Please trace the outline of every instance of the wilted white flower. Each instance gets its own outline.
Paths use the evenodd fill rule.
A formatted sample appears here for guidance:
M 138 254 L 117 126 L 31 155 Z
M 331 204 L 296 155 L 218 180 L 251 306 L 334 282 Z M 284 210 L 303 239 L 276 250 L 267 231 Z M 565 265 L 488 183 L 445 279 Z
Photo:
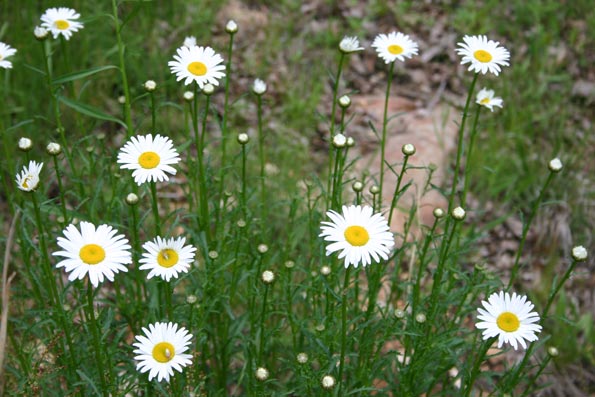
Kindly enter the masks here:
M 41 26 L 36 26 L 33 31 L 34 35 L 37 40 L 44 40 L 48 37 L 49 33 L 49 31 L 45 28 Z
M 189 48 L 193 47 L 197 45 L 197 41 L 195 36 L 188 36 L 184 38 L 183 46 Z
M 30 161 L 28 166 L 23 167 L 21 173 L 16 175 L 16 182 L 20 190 L 28 192 L 35 190 L 38 187 L 40 180 L 39 176 L 44 163 L 38 163 L 34 161 Z
M 493 106 L 503 108 L 503 102 L 502 98 L 498 97 L 494 97 L 494 91 L 489 89 L 483 88 L 478 93 L 476 97 L 476 103 L 487 108 L 493 112 L 495 107 Z
M 341 52 L 346 53 L 350 53 L 360 51 L 364 49 L 364 48 L 359 46 L 359 41 L 357 37 L 353 37 L 345 36 L 341 41 L 339 45 L 339 48 Z

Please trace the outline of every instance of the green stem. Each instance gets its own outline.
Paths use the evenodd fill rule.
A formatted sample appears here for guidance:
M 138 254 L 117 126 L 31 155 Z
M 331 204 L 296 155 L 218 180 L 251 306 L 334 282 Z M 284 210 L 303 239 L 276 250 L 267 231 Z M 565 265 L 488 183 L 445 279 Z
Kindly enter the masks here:
M 328 170 L 327 193 L 327 210 L 331 208 L 333 196 L 331 193 L 331 186 L 332 176 L 331 174 L 334 161 L 333 160 L 333 147 L 332 143 L 335 132 L 335 119 L 338 91 L 342 71 L 345 57 L 345 53 L 341 52 L 337 72 L 334 83 L 333 92 L 333 96 L 331 114 L 331 120 L 329 138 L 329 153 Z
M 199 200 L 198 206 L 199 212 L 198 216 L 199 220 L 199 224 L 207 237 L 207 245 L 210 245 L 211 241 L 209 219 L 209 211 L 207 191 L 207 185 L 206 170 L 204 158 L 204 141 L 206 133 L 206 127 L 210 104 L 210 95 L 206 95 L 206 100 L 200 133 L 199 134 L 198 121 L 198 85 L 195 86 L 193 121 L 193 126 L 195 134 L 195 142 L 197 153 L 197 160 L 198 164 L 196 177 L 199 188 L 198 200 Z
M 478 77 L 478 73 L 475 73 L 471 84 L 468 92 L 466 101 L 458 134 L 457 156 L 454 171 L 453 181 L 449 198 L 448 214 L 450 214 L 454 206 L 455 197 L 457 189 L 458 182 L 460 171 L 460 167 L 464 141 L 465 124 L 468 116 L 469 107 L 473 93 Z
M 379 207 L 382 208 L 383 190 L 384 177 L 385 159 L 386 136 L 387 132 L 388 116 L 388 105 L 395 64 L 395 62 L 391 62 L 389 69 L 389 72 L 387 78 L 387 83 L 384 106 L 383 115 L 382 135 L 381 144 L 380 176 L 379 177 L 379 193 L 380 203 Z
M 61 175 L 59 168 L 59 163 L 55 155 L 51 157 L 53 157 L 54 167 L 56 175 L 58 186 L 61 207 L 63 219 L 64 219 L 63 224 L 69 224 L 69 219 L 67 215 L 66 205 L 64 195 L 64 189 L 62 184 Z
M 480 366 L 483 361 L 488 350 L 493 343 L 497 337 L 493 337 L 483 342 L 476 357 L 474 364 L 469 377 L 465 383 L 465 390 L 464 397 L 469 397 L 470 394 L 473 388 L 473 386 L 479 373 Z
M 263 365 L 262 360 L 265 348 L 265 320 L 266 316 L 267 300 L 269 288 L 268 284 L 265 284 L 265 289 L 264 293 L 261 313 L 260 324 L 260 337 L 258 357 L 257 361 L 258 365 Z
M 150 181 L 150 185 L 152 204 L 152 208 L 154 220 L 155 232 L 155 236 L 161 236 L 160 219 L 158 205 L 157 193 L 156 188 L 156 182 L 154 181 Z
M 261 204 L 261 234 L 265 234 L 268 230 L 266 223 L 267 217 L 267 208 L 265 176 L 265 153 L 264 140 L 265 138 L 262 123 L 262 100 L 261 95 L 257 95 L 257 108 L 258 130 L 259 149 L 260 169 Z
M 461 200 L 461 207 L 466 208 L 466 200 L 468 189 L 470 173 L 471 168 L 472 152 L 474 145 L 475 139 L 477 135 L 477 126 L 480 113 L 482 106 L 478 105 L 476 111 L 474 120 L 470 136 L 469 144 L 467 150 L 465 170 L 464 177 L 464 185 Z
M 241 147 L 242 151 L 242 166 L 241 173 L 242 177 L 241 192 L 241 203 L 242 215 L 243 219 L 247 219 L 247 202 L 246 193 L 247 187 L 246 164 L 247 157 L 246 152 L 246 145 L 242 143 Z M 261 221 L 263 228 L 266 224 L 264 216 Z M 264 201 L 260 204 L 264 207 Z
M 151 128 L 152 133 L 156 133 L 156 111 L 155 100 L 155 96 L 153 91 L 151 91 L 150 93 L 149 91 L 150 97 L 151 105 L 151 122 L 152 130 Z
M 127 128 L 127 135 L 129 138 L 132 134 L 134 129 L 131 116 L 131 101 L 125 61 L 125 47 L 121 35 L 122 24 L 121 26 L 118 16 L 117 0 L 112 0 L 112 10 L 114 18 L 115 29 L 118 47 L 119 63 L 119 68 L 121 76 L 125 99 L 124 110 L 125 121 Z
M 520 267 L 520 258 L 522 254 L 528 232 L 531 225 L 536 215 L 540 205 L 544 197 L 545 192 L 550 183 L 554 176 L 555 172 L 550 172 L 540 192 L 538 197 L 533 204 L 529 217 L 526 222 L 524 222 L 521 238 L 518 249 L 516 254 L 514 263 L 512 267 L 510 279 L 506 290 L 509 290 L 512 286 L 516 278 L 516 276 Z
M 388 225 L 391 225 L 392 215 L 393 217 L 393 212 L 396 207 L 397 202 L 400 195 L 399 192 L 403 177 L 404 173 L 405 173 L 409 157 L 411 157 L 409 155 L 405 155 L 404 161 L 401 170 L 400 174 L 398 175 L 397 184 L 396 183 L 394 194 L 393 194 L 390 208 L 389 213 L 388 221 Z
M 573 260 L 561 279 L 560 279 L 556 285 L 552 290 L 549 295 L 548 299 L 542 313 L 542 317 L 543 319 L 547 318 L 550 308 L 554 300 L 564 283 L 568 280 L 572 273 L 578 261 Z
M 99 372 L 99 376 L 100 380 L 102 393 L 104 397 L 107 397 L 109 394 L 105 377 L 105 372 L 103 358 L 101 352 L 101 348 L 102 344 L 97 322 L 95 316 L 93 301 L 93 294 L 92 285 L 88 282 L 87 295 L 87 315 L 91 322 L 90 326 L 92 333 L 95 358 L 95 363 Z
M 337 396 L 342 396 L 341 392 L 343 387 L 343 377 L 345 362 L 346 341 L 347 337 L 347 295 L 350 279 L 350 273 L 351 267 L 347 267 L 345 274 L 344 283 L 342 292 L 341 313 L 341 345 L 339 369 L 338 381 L 339 383 L 337 394 Z
M 434 222 L 430 231 L 426 237 L 421 251 L 419 257 L 419 265 L 417 273 L 416 278 L 413 284 L 412 304 L 412 317 L 414 318 L 417 313 L 417 309 L 419 305 L 419 299 L 421 286 L 421 282 L 423 277 L 424 270 L 426 269 L 426 257 L 428 250 L 430 244 L 433 239 L 439 220 L 439 218 L 434 218 Z

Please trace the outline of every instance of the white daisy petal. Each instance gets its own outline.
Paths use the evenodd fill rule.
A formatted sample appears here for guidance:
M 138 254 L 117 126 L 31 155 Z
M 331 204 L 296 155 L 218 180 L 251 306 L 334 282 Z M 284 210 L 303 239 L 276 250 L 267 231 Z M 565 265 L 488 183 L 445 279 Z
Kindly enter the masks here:
M 0 42 L 0 68 L 11 69 L 12 67 L 12 62 L 5 60 L 9 57 L 13 56 L 17 51 L 17 50 L 2 42 Z
M 167 173 L 175 175 L 177 171 L 171 165 L 176 164 L 180 161 L 180 157 L 173 146 L 173 142 L 168 138 L 160 135 L 154 137 L 150 134 L 143 136 L 133 136 L 120 150 L 117 161 L 122 169 L 133 169 L 132 177 L 139 186 L 148 181 L 159 182 L 168 180 Z
M 147 276 L 148 279 L 157 276 L 169 282 L 172 277 L 176 279 L 181 272 L 187 273 L 194 259 L 196 248 L 191 245 L 185 245 L 185 238 L 181 237 L 177 238 L 164 239 L 157 237 L 152 241 L 146 242 L 143 246 L 144 251 L 143 258 L 139 260 L 142 264 L 138 269 L 145 270 L 151 270 Z
M 57 244 L 64 250 L 55 252 L 52 255 L 66 258 L 56 264 L 57 268 L 64 268 L 69 274 L 69 281 L 82 279 L 88 274 L 91 284 L 96 287 L 106 278 L 112 282 L 115 273 L 128 271 L 124 265 L 132 263 L 129 241 L 122 235 L 115 235 L 118 231 L 107 225 L 101 225 L 97 228 L 90 222 L 80 222 L 80 231 L 72 224 L 66 227 L 63 233 L 65 237 L 58 237 Z
M 488 302 L 482 301 L 485 310 L 478 308 L 480 314 L 477 318 L 482 321 L 475 323 L 476 328 L 483 330 L 482 334 L 484 340 L 497 336 L 499 349 L 504 343 L 508 343 L 516 350 L 519 343 L 525 350 L 527 347 L 526 341 L 534 341 L 538 339 L 536 333 L 540 332 L 542 328 L 539 324 L 533 324 L 539 320 L 539 315 L 535 312 L 531 312 L 534 306 L 525 296 L 520 296 L 515 293 L 511 296 L 506 292 L 501 291 L 498 293 L 494 293 L 488 298 Z
M 338 259 L 345 259 L 344 263 L 346 268 L 352 265 L 357 268 L 360 264 L 365 267 L 373 262 L 380 263 L 380 258 L 387 259 L 391 248 L 394 244 L 394 239 L 386 220 L 381 214 L 373 214 L 372 208 L 367 206 L 342 206 L 342 215 L 332 210 L 327 211 L 327 215 L 333 222 L 322 222 L 320 237 L 331 243 L 326 246 L 326 256 L 339 251 Z
M 61 34 L 67 41 L 72 36 L 73 32 L 76 32 L 84 27 L 82 23 L 78 21 L 81 15 L 71 8 L 59 7 L 61 8 L 53 8 L 47 9 L 41 18 L 41 25 L 52 33 L 54 40 Z
M 224 77 L 225 66 L 222 64 L 224 59 L 211 48 L 193 45 L 189 47 L 183 46 L 177 49 L 177 54 L 173 56 L 174 60 L 168 62 L 171 72 L 176 75 L 176 80 L 179 81 L 185 78 L 185 84 L 187 85 L 195 81 L 201 90 L 207 83 L 217 86 L 219 82 L 218 80 Z
M 508 61 L 510 57 L 509 51 L 505 48 L 500 46 L 499 42 L 488 39 L 485 35 L 473 36 L 465 35 L 462 42 L 456 44 L 461 47 L 456 49 L 457 54 L 462 56 L 461 64 L 470 64 L 468 70 L 484 74 L 488 72 L 492 73 L 497 76 L 501 70 L 501 66 L 509 66 Z
M 410 39 L 409 36 L 399 32 L 392 32 L 387 35 L 385 34 L 379 34 L 374 40 L 372 45 L 376 50 L 379 56 L 384 60 L 386 64 L 393 62 L 397 60 L 404 62 L 406 58 L 410 58 L 414 55 L 418 55 L 418 44 Z
M 43 168 L 43 163 L 37 163 L 34 161 L 30 161 L 28 166 L 23 168 L 20 174 L 17 174 L 16 178 L 16 182 L 19 189 L 27 192 L 35 190 L 38 187 L 40 180 L 39 176 L 42 168 Z
M 186 329 L 182 327 L 178 330 L 178 324 L 171 323 L 157 323 L 149 325 L 149 329 L 143 328 L 142 330 L 145 335 L 138 335 L 134 338 L 138 341 L 132 345 L 137 348 L 134 351 L 135 355 L 135 360 L 139 361 L 136 367 L 139 372 L 144 373 L 149 371 L 149 381 L 156 377 L 159 382 L 163 380 L 169 383 L 170 377 L 174 375 L 173 369 L 182 373 L 182 368 L 192 363 L 190 354 L 184 354 L 188 349 L 192 336 Z

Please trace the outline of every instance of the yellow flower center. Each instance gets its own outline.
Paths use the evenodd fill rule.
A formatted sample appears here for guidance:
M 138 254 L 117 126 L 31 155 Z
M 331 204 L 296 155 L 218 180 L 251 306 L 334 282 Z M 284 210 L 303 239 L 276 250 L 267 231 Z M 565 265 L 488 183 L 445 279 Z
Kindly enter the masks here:
M 189 72 L 197 76 L 202 76 L 206 74 L 207 72 L 207 68 L 205 64 L 197 61 L 198 62 L 193 62 L 189 64 L 187 68 Z
M 492 59 L 492 55 L 488 52 L 484 50 L 478 50 L 474 52 L 474 58 L 483 63 L 487 63 L 491 61 Z
M 345 239 L 353 246 L 364 246 L 369 240 L 369 235 L 367 231 L 364 227 L 355 225 L 354 226 L 350 226 L 345 230 L 344 235 Z
M 148 151 L 141 154 L 138 159 L 139 164 L 142 168 L 147 169 L 152 169 L 158 166 L 160 162 L 160 157 L 157 153 L 150 151 Z
M 484 105 L 489 103 L 490 102 L 490 98 L 486 97 L 487 98 L 484 98 L 480 100 L 480 104 L 484 104 Z
M 169 248 L 167 248 L 160 251 L 157 256 L 157 261 L 160 266 L 164 267 L 169 268 L 177 264 L 179 257 L 176 251 Z
M 87 244 L 80 249 L 79 254 L 81 260 L 85 263 L 89 265 L 95 265 L 101 262 L 105 259 L 105 250 L 100 246 L 96 244 Z
M 26 189 L 30 188 L 29 187 L 28 182 L 32 180 L 33 178 L 33 176 L 31 175 L 27 175 L 23 180 L 21 184 L 22 187 Z M 0 59 L 1 61 L 1 56 Z
M 152 351 L 152 355 L 155 360 L 160 363 L 164 363 L 168 362 L 174 358 L 175 354 L 175 348 L 171 343 L 167 342 L 160 342 L 155 345 Z
M 400 46 L 395 44 L 391 45 L 388 48 L 389 53 L 393 54 L 394 55 L 398 55 L 402 53 L 403 53 L 404 49 Z
M 55 22 L 55 26 L 60 30 L 64 30 L 68 29 L 70 25 L 68 21 L 64 20 L 58 20 Z
M 498 317 L 496 322 L 499 328 L 504 331 L 509 332 L 513 332 L 517 330 L 520 326 L 520 321 L 516 314 L 509 312 L 502 312 Z

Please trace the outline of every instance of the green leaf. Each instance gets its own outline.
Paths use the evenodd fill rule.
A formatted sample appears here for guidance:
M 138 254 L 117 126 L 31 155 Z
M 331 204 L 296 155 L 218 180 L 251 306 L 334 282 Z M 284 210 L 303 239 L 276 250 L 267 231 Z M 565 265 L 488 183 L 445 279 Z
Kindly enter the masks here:
M 52 81 L 52 84 L 61 84 L 72 81 L 84 78 L 103 71 L 113 69 L 118 69 L 118 67 L 113 65 L 102 66 L 96 67 L 89 69 L 66 74 L 57 78 Z
M 109 115 L 98 109 L 94 107 L 71 99 L 63 96 L 58 96 L 58 100 L 66 105 L 79 112 L 88 116 L 99 119 L 103 120 L 110 121 L 117 123 L 121 125 L 125 128 L 127 128 L 126 124 L 121 120 Z

